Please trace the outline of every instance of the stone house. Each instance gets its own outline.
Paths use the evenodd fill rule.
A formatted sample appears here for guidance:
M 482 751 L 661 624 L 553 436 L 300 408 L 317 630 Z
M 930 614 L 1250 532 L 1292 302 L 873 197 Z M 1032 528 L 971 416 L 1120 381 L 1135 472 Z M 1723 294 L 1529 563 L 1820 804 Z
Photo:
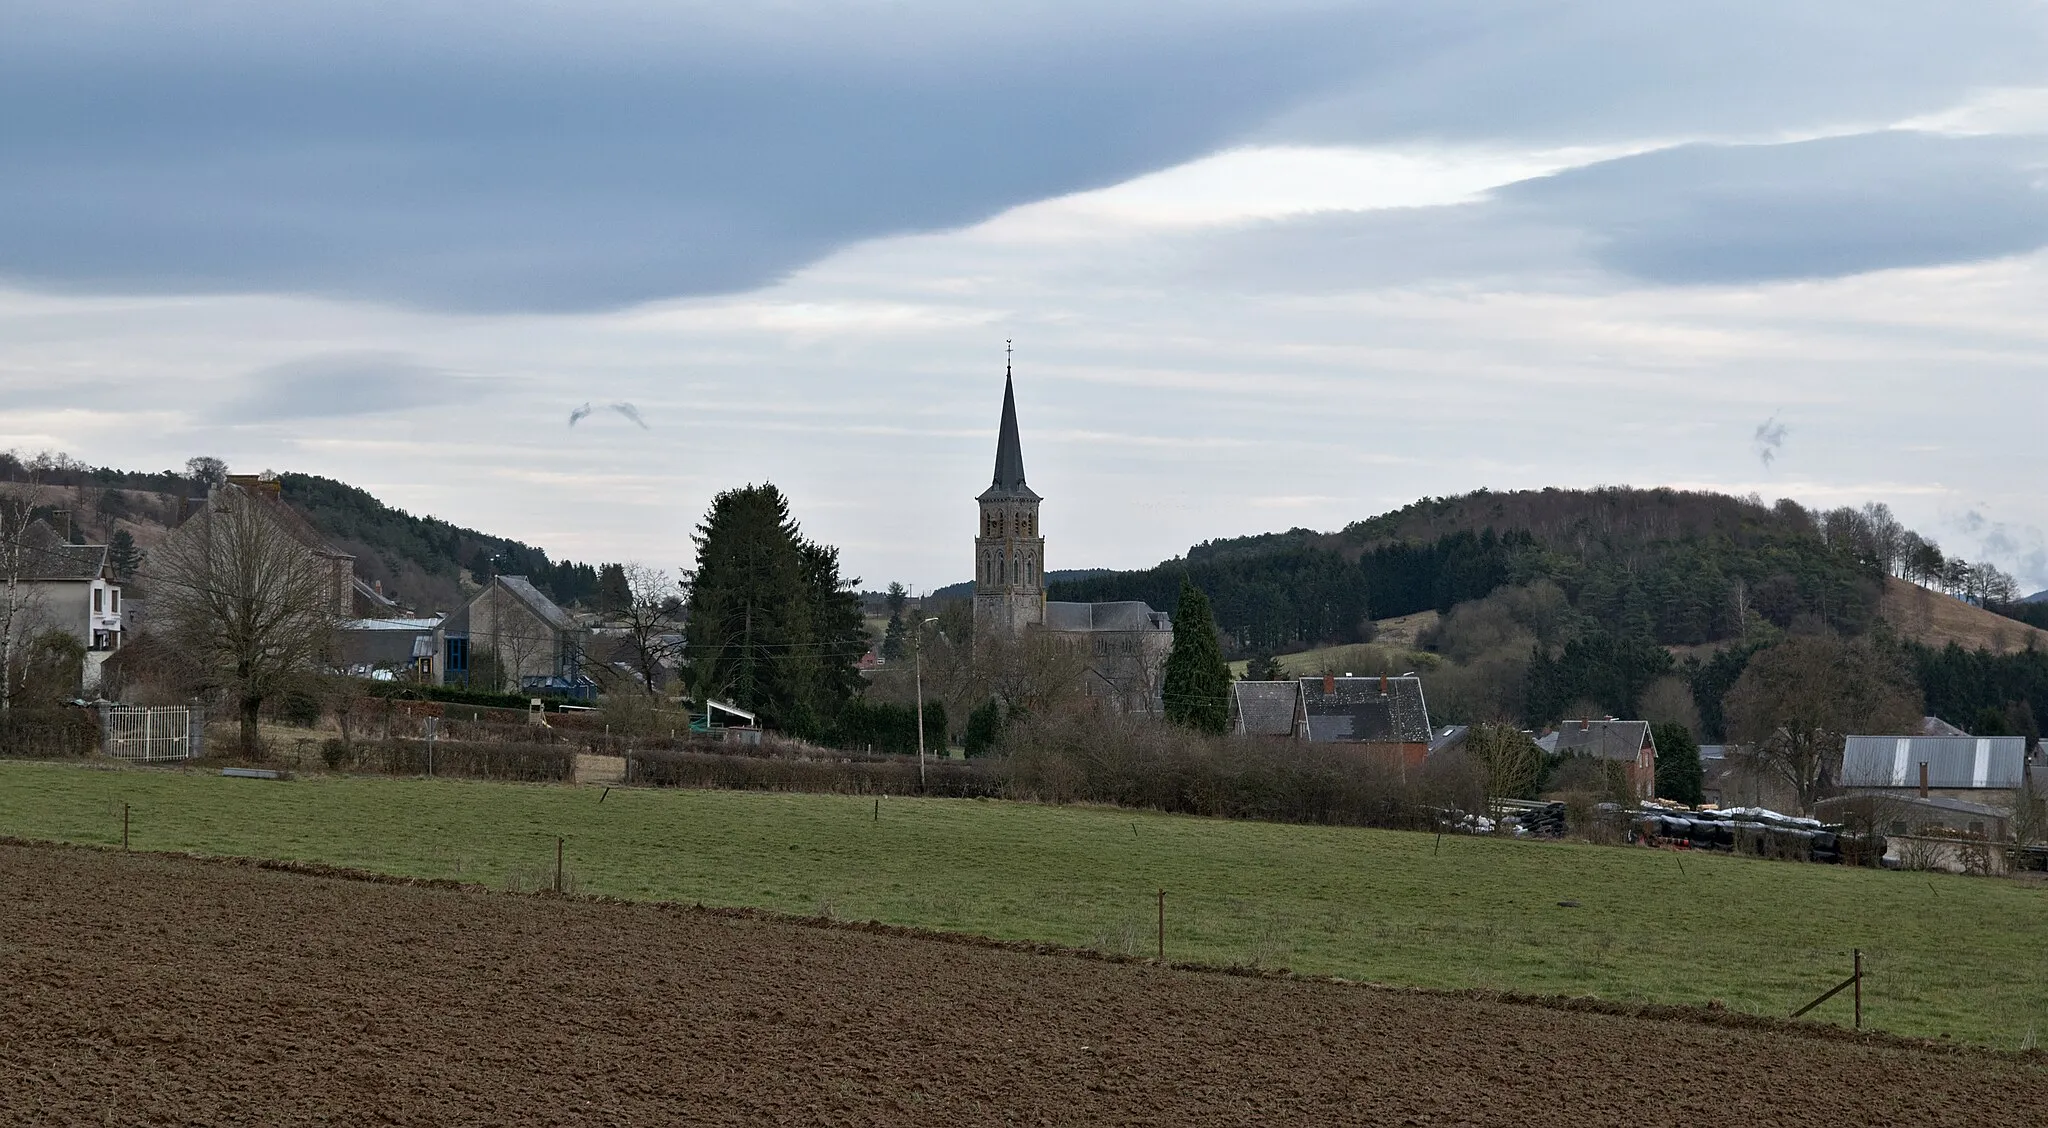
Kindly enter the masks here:
M 582 625 L 521 576 L 497 576 L 463 608 L 446 617 L 434 629 L 432 650 L 439 660 L 438 680 L 445 684 L 463 685 L 498 692 L 528 692 L 590 696 L 596 688 L 583 670 L 588 640 Z M 484 674 L 485 654 L 496 661 L 491 675 Z M 497 684 L 475 684 L 473 676 L 489 676 Z
M 1656 749 L 1649 722 L 1639 720 L 1628 721 L 1609 718 L 1597 720 L 1587 718 L 1566 721 L 1557 730 L 1538 739 L 1538 747 L 1551 754 L 1586 756 L 1621 765 L 1629 795 L 1639 801 L 1655 797 Z
M 1422 768 L 1433 738 L 1420 679 L 1414 676 L 1346 677 L 1322 676 L 1279 681 L 1237 681 L 1232 685 L 1232 725 L 1240 734 L 1359 746 L 1361 753 L 1406 771 Z

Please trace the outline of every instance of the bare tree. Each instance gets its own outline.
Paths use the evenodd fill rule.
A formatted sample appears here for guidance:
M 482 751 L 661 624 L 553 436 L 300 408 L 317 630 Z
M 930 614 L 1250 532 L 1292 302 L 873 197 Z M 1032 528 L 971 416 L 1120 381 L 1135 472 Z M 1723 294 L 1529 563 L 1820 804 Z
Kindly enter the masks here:
M 41 492 L 33 482 L 0 495 L 0 580 L 4 580 L 4 589 L 0 589 L 0 709 L 11 709 L 16 695 L 14 677 L 19 649 L 41 623 L 39 589 L 29 582 L 37 569 L 42 549 L 28 533 Z
M 258 749 L 258 715 L 263 702 L 299 679 L 314 673 L 328 649 L 337 623 L 332 566 L 293 535 L 259 500 L 239 488 L 221 487 L 204 510 L 173 532 L 152 555 L 148 566 L 152 595 L 152 617 L 209 684 L 237 703 L 244 751 Z
M 1512 725 L 1499 723 L 1480 723 L 1472 726 L 1466 738 L 1465 753 L 1483 775 L 1489 814 L 1498 819 L 1504 812 L 1499 800 L 1530 797 L 1543 771 L 1542 751 L 1527 734 Z
M 1747 746 L 1753 764 L 1788 783 L 1803 814 L 1833 791 L 1847 734 L 1915 733 L 1922 713 L 1922 694 L 1898 661 L 1864 641 L 1851 642 L 1829 636 L 1792 636 L 1753 658 L 1724 701 L 1731 737 Z
M 624 632 L 626 658 L 645 691 L 651 695 L 659 689 L 665 672 L 680 661 L 684 648 L 682 629 L 682 588 L 667 573 L 634 562 L 622 565 L 627 596 L 610 616 L 613 625 Z

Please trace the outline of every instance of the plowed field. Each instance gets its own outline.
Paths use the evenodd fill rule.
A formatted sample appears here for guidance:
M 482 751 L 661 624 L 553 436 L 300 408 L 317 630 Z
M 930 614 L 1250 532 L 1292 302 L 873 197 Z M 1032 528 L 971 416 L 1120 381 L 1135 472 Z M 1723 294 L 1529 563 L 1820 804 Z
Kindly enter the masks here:
M 1969 1125 L 2048 1123 L 2048 1071 L 2028 1061 L 1823 1034 L 1583 1012 L 1302 981 L 1243 978 L 680 909 L 381 884 L 144 855 L 0 846 L 0 1122 L 7 1124 L 1146 1124 Z

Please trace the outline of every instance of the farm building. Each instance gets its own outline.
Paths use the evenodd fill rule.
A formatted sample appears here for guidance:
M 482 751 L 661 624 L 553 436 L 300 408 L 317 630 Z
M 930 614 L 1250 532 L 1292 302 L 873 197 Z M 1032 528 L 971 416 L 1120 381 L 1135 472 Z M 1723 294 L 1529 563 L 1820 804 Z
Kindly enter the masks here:
M 1587 756 L 1623 765 L 1630 793 L 1641 800 L 1655 796 L 1656 750 L 1649 723 L 1641 720 L 1629 721 L 1607 718 L 1568 720 L 1555 731 L 1537 739 L 1538 746 L 1552 754 Z
M 1413 676 L 1389 677 L 1322 676 L 1283 681 L 1240 681 L 1233 684 L 1232 723 L 1239 733 L 1362 746 L 1406 768 L 1419 767 L 1427 755 L 1433 738 L 1420 680 Z
M 1851 736 L 1845 739 L 1839 782 L 1843 789 L 1854 792 L 1888 792 L 2001 806 L 2027 785 L 2026 739 L 2022 737 L 1978 737 L 1966 736 Z

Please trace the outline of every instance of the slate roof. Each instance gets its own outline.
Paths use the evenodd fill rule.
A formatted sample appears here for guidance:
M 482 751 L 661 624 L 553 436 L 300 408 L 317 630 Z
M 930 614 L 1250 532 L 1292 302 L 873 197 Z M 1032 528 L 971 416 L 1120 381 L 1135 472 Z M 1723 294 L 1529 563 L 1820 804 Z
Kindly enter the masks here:
M 2025 780 L 2025 737 L 1879 736 L 1851 736 L 1846 739 L 1840 781 L 1844 787 L 1918 787 L 1920 762 L 1929 764 L 1929 787 L 1948 789 L 1987 788 L 2019 788 Z
M 1013 383 L 1010 374 L 1006 371 L 1004 399 L 999 430 L 998 446 L 991 487 L 980 496 L 980 500 L 1011 498 L 1039 500 L 1038 496 L 1026 485 L 1025 473 L 1015 403 Z
M 1398 677 L 1303 678 L 1298 681 L 1308 719 L 1308 740 L 1319 741 L 1428 744 L 1433 740 L 1420 680 L 1412 676 Z
M 21 578 L 34 581 L 76 581 L 87 582 L 100 577 L 107 568 L 107 547 L 103 545 L 70 545 L 45 522 L 36 521 L 27 526 L 22 533 L 24 571 Z
M 1097 603 L 1047 602 L 1042 623 L 1045 630 L 1077 632 L 1171 630 L 1171 620 L 1167 613 L 1155 611 L 1141 600 Z
M 1555 741 L 1548 750 L 1566 755 L 1587 755 L 1602 759 L 1630 762 L 1635 761 L 1645 743 L 1650 743 L 1649 725 L 1647 721 L 1593 720 L 1567 720 L 1557 729 Z
M 580 629 L 576 621 L 565 611 L 534 587 L 525 576 L 496 576 L 496 582 L 528 606 L 538 618 L 556 631 L 575 632 Z
M 1232 683 L 1232 710 L 1238 732 L 1249 735 L 1272 736 L 1293 736 L 1296 713 L 1301 701 L 1300 684 L 1294 681 L 1252 681 L 1240 680 Z

